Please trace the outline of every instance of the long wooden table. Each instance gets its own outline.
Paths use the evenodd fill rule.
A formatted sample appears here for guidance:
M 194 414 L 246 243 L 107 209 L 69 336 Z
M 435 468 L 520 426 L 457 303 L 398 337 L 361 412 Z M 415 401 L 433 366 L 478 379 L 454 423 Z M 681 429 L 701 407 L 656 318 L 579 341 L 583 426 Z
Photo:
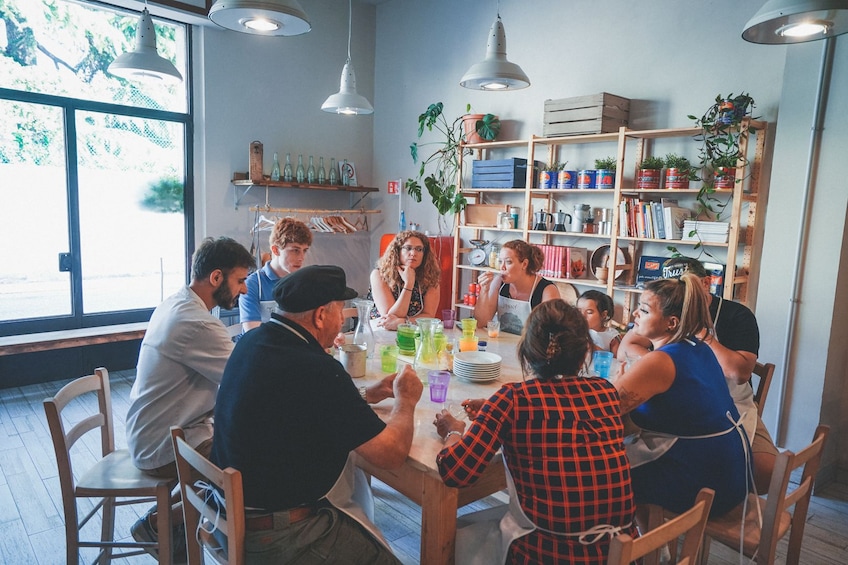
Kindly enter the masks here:
M 454 563 L 456 525 L 458 508 L 506 488 L 504 469 L 499 453 L 475 484 L 464 488 L 452 488 L 444 484 L 437 470 L 436 457 L 444 445 L 433 424 L 435 414 L 444 407 L 456 414 L 461 412 L 461 401 L 467 398 L 487 398 L 505 382 L 521 380 L 521 374 L 516 355 L 517 336 L 501 333 L 497 339 L 486 338 L 484 330 L 477 330 L 481 340 L 488 340 L 487 351 L 499 354 L 503 358 L 500 379 L 486 383 L 475 383 L 452 377 L 448 392 L 448 399 L 444 404 L 432 403 L 429 398 L 429 391 L 426 387 L 416 408 L 413 444 L 406 462 L 400 469 L 389 471 L 372 466 L 362 459 L 360 464 L 363 469 L 421 506 L 421 565 L 441 565 Z M 376 381 L 389 374 L 381 371 L 379 357 L 375 354 L 373 359 L 368 360 L 366 377 L 355 379 L 357 385 Z M 375 329 L 378 344 L 394 342 L 396 333 Z M 387 399 L 373 407 L 376 413 L 383 415 L 389 414 L 393 400 Z

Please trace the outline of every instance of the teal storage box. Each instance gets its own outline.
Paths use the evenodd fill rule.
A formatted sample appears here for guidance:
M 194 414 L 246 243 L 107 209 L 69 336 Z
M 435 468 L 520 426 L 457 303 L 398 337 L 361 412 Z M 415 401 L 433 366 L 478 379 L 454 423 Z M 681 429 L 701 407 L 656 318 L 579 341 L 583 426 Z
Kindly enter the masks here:
M 472 188 L 526 188 L 527 160 L 522 158 L 512 158 L 499 160 L 472 160 Z M 538 168 L 534 173 L 534 186 L 538 175 Z M 541 165 L 538 161 L 537 168 Z

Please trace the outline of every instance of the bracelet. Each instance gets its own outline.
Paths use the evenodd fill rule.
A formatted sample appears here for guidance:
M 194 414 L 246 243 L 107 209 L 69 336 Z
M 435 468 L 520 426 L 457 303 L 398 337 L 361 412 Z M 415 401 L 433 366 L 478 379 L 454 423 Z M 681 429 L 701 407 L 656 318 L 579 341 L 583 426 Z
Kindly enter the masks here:
M 359 389 L 359 393 L 362 399 L 367 402 L 367 387 L 365 386 L 360 386 Z
M 406 291 L 413 292 L 413 289 L 404 287 L 402 290 Z
M 449 430 L 443 439 L 445 441 L 452 435 L 456 435 L 461 438 L 463 434 L 460 432 L 456 430 Z

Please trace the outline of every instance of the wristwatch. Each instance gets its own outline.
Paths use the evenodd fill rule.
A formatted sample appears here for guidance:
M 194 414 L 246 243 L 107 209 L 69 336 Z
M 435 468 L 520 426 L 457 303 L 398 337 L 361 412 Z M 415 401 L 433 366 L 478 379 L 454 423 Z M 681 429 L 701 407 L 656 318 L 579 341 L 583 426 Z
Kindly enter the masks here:
M 367 402 L 367 387 L 363 385 L 359 387 L 359 393 L 362 399 Z

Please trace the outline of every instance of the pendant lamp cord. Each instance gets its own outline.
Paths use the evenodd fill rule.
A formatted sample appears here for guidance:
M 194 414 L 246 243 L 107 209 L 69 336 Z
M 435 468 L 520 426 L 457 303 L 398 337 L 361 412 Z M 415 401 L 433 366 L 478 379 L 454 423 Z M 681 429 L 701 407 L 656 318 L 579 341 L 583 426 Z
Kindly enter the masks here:
M 352 0 L 349 0 L 349 25 L 348 34 L 347 57 L 347 64 L 351 63 L 351 51 L 350 51 L 352 27 Z

